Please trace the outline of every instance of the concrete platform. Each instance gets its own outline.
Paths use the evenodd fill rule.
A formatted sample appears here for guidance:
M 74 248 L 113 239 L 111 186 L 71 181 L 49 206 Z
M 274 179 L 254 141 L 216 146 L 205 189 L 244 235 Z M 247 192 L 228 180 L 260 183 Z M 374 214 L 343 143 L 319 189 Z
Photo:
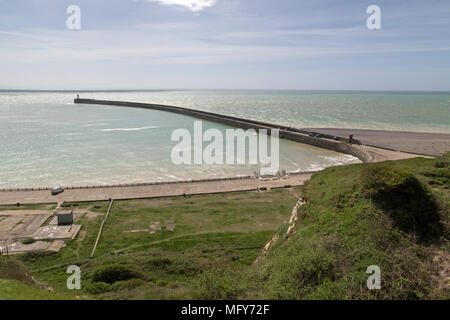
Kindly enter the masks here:
M 50 243 L 51 242 L 43 241 L 37 241 L 31 244 L 24 244 L 20 241 L 16 241 L 8 245 L 8 251 L 11 253 L 17 253 L 31 251 L 41 251 L 45 250 L 49 247 Z
M 51 239 L 55 240 L 60 239 L 74 239 L 81 227 L 81 225 L 56 226 L 52 226 L 48 225 L 43 227 L 38 228 L 32 237 L 37 240 L 46 239 Z
M 56 240 L 52 241 L 46 250 L 48 251 L 57 252 L 61 250 L 62 248 L 66 246 L 66 245 L 64 240 Z
M 2 216 L 0 223 L 0 252 L 5 252 L 6 245 L 9 253 L 18 253 L 32 251 L 41 251 L 45 250 L 57 252 L 66 245 L 64 239 L 72 239 L 76 237 L 82 225 L 56 226 L 47 225 L 41 226 L 52 216 L 49 214 L 41 214 L 37 215 L 31 214 L 23 214 L 25 215 Z M 25 245 L 22 240 L 31 238 L 37 241 Z M 79 213 L 78 219 L 82 216 Z

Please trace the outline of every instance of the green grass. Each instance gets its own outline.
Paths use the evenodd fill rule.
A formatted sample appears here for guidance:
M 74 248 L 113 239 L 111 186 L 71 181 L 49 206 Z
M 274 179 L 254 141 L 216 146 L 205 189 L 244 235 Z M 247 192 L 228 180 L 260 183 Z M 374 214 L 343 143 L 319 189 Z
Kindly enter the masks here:
M 238 273 L 233 270 L 204 274 L 194 286 L 197 298 L 219 299 L 225 298 L 306 299 L 448 299 L 450 294 L 438 272 L 446 265 L 437 263 L 435 257 L 444 255 L 448 260 L 449 244 L 449 185 L 448 174 L 443 174 L 442 169 L 447 173 L 450 166 L 450 154 L 443 158 L 434 160 L 419 158 L 385 163 L 380 177 L 372 173 L 371 187 L 383 191 L 375 197 L 364 181 L 368 169 L 381 166 L 377 164 L 363 164 L 329 168 L 314 175 L 304 188 L 307 203 L 301 207 L 293 235 L 289 238 L 281 237 L 267 256 L 260 260 L 256 266 L 252 266 Z M 381 270 L 382 290 L 368 290 L 366 286 L 366 268 L 371 265 L 378 265 Z M 399 214 L 403 223 L 407 217 L 406 224 L 397 222 Z
M 65 299 L 74 299 L 77 295 L 55 293 L 48 290 L 39 282 L 34 279 L 25 265 L 20 261 L 12 257 L 8 257 L 0 256 L 0 300 L 14 300 L 23 299 L 32 300 Z
M 55 209 L 57 205 L 56 203 L 46 203 L 42 204 L 22 204 L 18 207 L 15 205 L 0 205 L 0 216 L 2 211 L 9 211 L 14 210 L 12 211 L 21 210 L 44 210 L 51 211 Z
M 73 299 L 74 297 L 63 295 L 34 287 L 23 283 L 17 280 L 10 280 L 0 279 L 0 300 L 62 300 Z
M 155 199 L 115 201 L 103 230 L 94 258 L 89 259 L 100 224 L 108 207 L 108 202 L 80 203 L 72 209 L 91 212 L 91 218 L 86 213 L 81 220 L 83 237 L 67 241 L 67 246 L 58 253 L 33 253 L 21 255 L 20 259 L 31 268 L 33 275 L 52 286 L 57 292 L 66 294 L 70 293 L 66 288 L 67 266 L 71 264 L 80 265 L 82 272 L 82 285 L 87 288 L 81 292 L 91 297 L 108 299 L 123 298 L 131 299 L 144 298 L 155 299 L 188 298 L 192 296 L 191 284 L 203 271 L 220 266 L 228 266 L 238 270 L 246 267 L 252 264 L 266 243 L 279 228 L 288 221 L 297 198 L 287 189 L 277 189 L 266 192 L 245 192 Z M 121 285 L 113 283 L 109 292 L 92 295 L 92 292 L 100 292 L 110 287 L 103 285 L 95 285 L 95 272 L 107 265 L 118 265 L 137 271 L 142 277 L 140 285 Z M 158 220 L 161 225 L 162 231 L 129 233 L 125 231 L 141 229 L 150 229 L 150 225 Z M 168 222 L 175 224 L 175 230 L 169 231 L 166 227 Z M 92 212 L 102 213 L 96 217 L 92 216 Z
M 80 234 L 58 253 L 30 253 L 18 256 L 29 268 L 34 277 L 49 284 L 54 290 L 54 296 L 78 296 L 96 299 L 367 299 L 450 299 L 448 285 L 439 273 L 449 258 L 450 159 L 449 155 L 436 159 L 419 158 L 375 164 L 360 164 L 329 168 L 313 175 L 305 186 L 289 189 L 274 189 L 268 192 L 245 192 L 158 199 L 115 201 L 103 231 L 95 256 L 91 260 L 90 255 L 100 225 L 108 207 L 108 202 L 78 203 L 73 209 L 86 212 L 80 222 L 83 226 Z M 67 265 L 75 264 L 81 267 L 83 290 L 74 293 L 66 288 Z M 291 211 L 296 201 L 295 193 L 305 196 L 306 204 L 299 209 L 298 219 L 291 235 L 285 236 Z M 375 264 L 381 268 L 381 290 L 368 290 L 366 268 Z M 276 233 L 280 237 L 266 255 L 261 257 L 262 248 Z M 158 221 L 163 229 L 151 234 L 149 226 Z M 114 271 L 106 280 L 98 276 L 105 268 Z M 171 232 L 165 227 L 169 223 L 175 223 L 175 229 Z M 148 228 L 146 232 L 124 232 Z

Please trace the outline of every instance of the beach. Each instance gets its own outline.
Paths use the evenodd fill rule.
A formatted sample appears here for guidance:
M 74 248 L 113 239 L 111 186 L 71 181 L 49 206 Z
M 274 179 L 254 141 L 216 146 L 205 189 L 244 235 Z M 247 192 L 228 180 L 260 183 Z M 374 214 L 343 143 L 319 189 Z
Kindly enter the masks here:
M 390 149 L 410 153 L 434 156 L 440 156 L 450 151 L 450 134 L 440 133 L 417 132 L 401 131 L 375 130 L 349 129 L 335 128 L 308 128 L 307 130 L 329 135 L 348 138 L 349 135 L 353 135 L 355 139 L 359 141 L 364 145 Z

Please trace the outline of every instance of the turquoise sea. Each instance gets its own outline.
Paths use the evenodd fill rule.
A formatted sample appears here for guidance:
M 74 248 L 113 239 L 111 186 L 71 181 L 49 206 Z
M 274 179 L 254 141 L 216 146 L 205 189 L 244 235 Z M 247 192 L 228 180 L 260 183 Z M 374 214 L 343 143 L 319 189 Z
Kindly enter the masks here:
M 258 168 L 254 165 L 176 165 L 171 162 L 171 152 L 176 143 L 170 140 L 171 133 L 177 128 L 185 128 L 192 131 L 194 118 L 180 115 L 151 110 L 89 105 L 74 105 L 73 100 L 77 93 L 86 98 L 131 101 L 174 105 L 292 126 L 301 128 L 312 127 L 362 128 L 450 133 L 450 93 L 387 92 L 263 91 L 95 91 L 14 91 L 0 90 L 0 188 L 35 187 L 62 185 L 91 185 L 179 180 L 250 175 Z M 288 141 L 280 140 L 280 168 L 289 171 L 317 170 L 333 165 L 358 162 L 354 157 Z M 224 131 L 227 126 L 203 121 L 203 129 L 214 128 Z

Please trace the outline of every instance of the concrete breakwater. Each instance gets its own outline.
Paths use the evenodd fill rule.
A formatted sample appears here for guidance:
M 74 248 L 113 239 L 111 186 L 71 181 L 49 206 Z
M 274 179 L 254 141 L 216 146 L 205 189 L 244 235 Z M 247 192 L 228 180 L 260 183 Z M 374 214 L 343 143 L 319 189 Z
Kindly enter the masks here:
M 256 129 L 254 130 L 264 129 L 268 130 L 269 135 L 271 129 L 278 129 L 280 133 L 280 138 L 282 138 L 342 153 L 351 155 L 357 157 L 363 162 L 372 162 L 374 159 L 373 155 L 360 146 L 358 141 L 354 140 L 352 144 L 346 139 L 329 136 L 324 134 L 319 136 L 310 131 L 269 123 L 229 116 L 203 111 L 174 106 L 155 104 L 120 101 L 115 101 L 88 99 L 74 99 L 74 104 L 91 104 L 138 108 L 157 110 L 181 114 L 230 126 L 243 129 Z

